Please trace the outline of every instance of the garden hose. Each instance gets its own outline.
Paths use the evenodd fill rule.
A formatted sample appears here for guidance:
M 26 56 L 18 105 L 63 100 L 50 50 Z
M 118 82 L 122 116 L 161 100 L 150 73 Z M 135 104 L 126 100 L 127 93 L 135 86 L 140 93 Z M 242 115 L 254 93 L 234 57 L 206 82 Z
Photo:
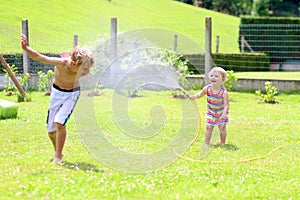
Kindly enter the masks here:
M 190 101 L 193 103 L 193 104 L 197 112 L 198 122 L 198 127 L 197 132 L 195 137 L 192 141 L 190 145 L 191 145 L 196 142 L 196 141 L 198 138 L 200 134 L 201 126 L 201 119 L 200 114 L 197 103 L 193 100 Z M 181 87 L 178 89 L 183 92 L 185 96 L 186 95 L 188 97 L 190 97 L 190 94 L 185 90 Z
M 288 144 L 283 144 L 273 149 L 266 154 L 262 156 L 253 157 L 251 158 L 238 160 L 228 161 L 224 161 L 208 160 L 194 159 L 187 157 L 178 155 L 176 151 L 174 151 L 175 155 L 185 160 L 189 160 L 190 161 L 203 163 L 218 164 L 222 164 L 235 163 L 239 163 L 248 162 L 256 160 L 265 158 L 267 157 L 277 150 L 287 145 Z

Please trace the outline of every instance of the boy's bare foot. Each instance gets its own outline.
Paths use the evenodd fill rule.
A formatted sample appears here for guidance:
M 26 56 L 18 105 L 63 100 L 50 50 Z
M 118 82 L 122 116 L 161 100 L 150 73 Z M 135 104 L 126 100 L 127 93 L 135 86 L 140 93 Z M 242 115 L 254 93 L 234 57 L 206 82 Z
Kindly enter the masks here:
M 60 158 L 54 157 L 53 161 L 51 162 L 54 164 L 63 164 L 62 159 Z
M 57 163 L 54 161 L 59 159 L 59 158 L 55 156 L 54 155 L 54 159 L 50 159 L 51 164 L 52 163 Z M 62 158 L 60 159 L 61 161 L 64 156 L 64 154 L 62 154 Z

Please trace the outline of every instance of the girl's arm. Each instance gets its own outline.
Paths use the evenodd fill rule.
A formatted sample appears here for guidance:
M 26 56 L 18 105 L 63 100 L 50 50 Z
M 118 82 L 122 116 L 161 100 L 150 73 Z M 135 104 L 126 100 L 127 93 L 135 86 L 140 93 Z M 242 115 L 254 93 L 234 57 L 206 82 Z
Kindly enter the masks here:
M 195 94 L 190 96 L 189 99 L 192 100 L 203 97 L 205 94 L 206 96 L 207 86 L 205 86 L 201 91 Z
M 228 92 L 226 89 L 223 94 L 224 102 L 224 108 L 223 112 L 221 116 L 221 118 L 225 117 L 229 110 L 229 101 Z
M 49 57 L 45 55 L 41 54 L 35 50 L 29 47 L 28 44 L 26 36 L 22 34 L 21 37 L 21 42 L 22 48 L 28 55 L 28 56 L 34 60 L 44 63 L 53 65 L 57 66 L 61 65 L 65 65 L 68 61 L 64 58 L 54 57 Z

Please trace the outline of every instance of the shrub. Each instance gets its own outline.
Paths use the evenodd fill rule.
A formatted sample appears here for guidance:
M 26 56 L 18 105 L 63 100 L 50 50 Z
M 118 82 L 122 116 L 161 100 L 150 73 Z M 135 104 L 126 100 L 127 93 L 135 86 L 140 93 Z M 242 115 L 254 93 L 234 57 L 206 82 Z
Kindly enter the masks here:
M 234 70 L 235 72 L 248 71 L 269 71 L 270 61 L 270 59 L 268 55 L 264 53 L 216 53 L 212 55 L 213 61 L 215 65 L 223 68 L 226 70 Z
M 19 79 L 20 82 L 22 87 L 23 87 L 26 92 L 28 88 L 29 78 L 30 80 L 30 75 L 31 74 L 27 73 L 25 74 L 21 77 Z
M 17 95 L 17 102 L 31 102 L 32 100 L 30 95 L 26 94 L 25 97 L 23 96 L 19 93 Z
M 190 72 L 189 69 L 189 65 L 191 65 L 188 59 L 186 58 L 182 55 L 169 51 L 163 51 L 161 55 L 161 59 L 162 61 L 167 63 L 171 66 L 172 66 L 177 70 L 176 73 L 178 75 L 177 78 L 181 87 L 185 88 L 186 86 L 187 80 L 187 76 L 192 74 L 191 70 Z
M 137 78 L 129 77 L 127 82 L 126 83 L 125 89 L 127 89 L 128 95 L 128 97 L 138 97 L 140 92 L 142 91 L 142 88 L 138 87 L 141 85 L 142 81 Z
M 4 82 L 6 82 L 6 87 L 4 87 L 4 91 L 9 95 L 13 95 L 11 94 L 16 91 L 16 88 L 8 79 Z M 9 67 L 11 71 L 14 76 L 18 73 L 18 68 L 14 65 L 10 66 L 9 64 Z M 5 75 L 5 77 L 10 78 L 10 77 L 6 69 L 4 69 Z
M 161 55 L 161 59 L 162 61 L 167 63 L 171 66 L 173 66 L 176 70 L 175 75 L 176 73 L 176 76 L 179 86 L 183 88 L 183 89 L 187 89 L 189 84 L 187 84 L 187 76 L 193 74 L 193 72 L 188 69 L 191 67 L 191 63 L 190 62 L 187 58 L 180 54 L 169 51 L 164 51 Z M 181 93 L 184 91 L 180 90 L 176 90 L 173 92 L 173 96 L 177 98 L 184 98 L 187 96 L 186 95 Z
M 39 80 L 39 86 L 38 84 L 39 91 L 43 91 L 49 93 L 51 92 L 51 86 L 54 76 L 54 72 L 52 70 L 48 70 L 47 74 L 43 73 L 45 72 L 40 71 L 38 72 Z
M 224 84 L 224 85 L 229 92 L 232 88 L 234 84 L 238 79 L 237 76 L 234 75 L 234 71 L 232 70 L 228 70 L 230 71 L 226 71 L 227 75 L 227 79 Z
M 265 84 L 266 93 L 264 95 L 261 90 L 256 90 L 256 92 L 255 92 L 257 96 L 262 97 L 260 98 L 264 101 L 262 102 L 269 103 L 277 103 L 275 99 L 275 95 L 278 93 L 277 88 L 278 87 L 273 86 L 273 83 L 269 81 L 266 81 Z

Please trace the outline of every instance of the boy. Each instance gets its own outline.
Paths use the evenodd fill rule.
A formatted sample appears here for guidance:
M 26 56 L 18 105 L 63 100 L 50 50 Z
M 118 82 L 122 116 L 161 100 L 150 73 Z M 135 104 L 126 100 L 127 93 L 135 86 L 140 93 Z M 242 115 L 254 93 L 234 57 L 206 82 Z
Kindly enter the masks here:
M 55 65 L 53 85 L 51 91 L 50 104 L 47 119 L 47 128 L 49 137 L 54 147 L 55 153 L 53 163 L 62 163 L 62 159 L 63 155 L 62 153 L 64 145 L 66 138 L 66 124 L 75 106 L 80 94 L 80 90 L 79 79 L 80 78 L 89 74 L 91 68 L 94 63 L 93 57 L 91 56 L 91 52 L 86 48 L 82 47 L 78 47 L 74 48 L 70 56 L 65 55 L 61 57 L 49 57 L 39 53 L 28 46 L 28 42 L 26 36 L 22 34 L 21 37 L 21 42 L 22 48 L 32 59 L 43 63 Z

